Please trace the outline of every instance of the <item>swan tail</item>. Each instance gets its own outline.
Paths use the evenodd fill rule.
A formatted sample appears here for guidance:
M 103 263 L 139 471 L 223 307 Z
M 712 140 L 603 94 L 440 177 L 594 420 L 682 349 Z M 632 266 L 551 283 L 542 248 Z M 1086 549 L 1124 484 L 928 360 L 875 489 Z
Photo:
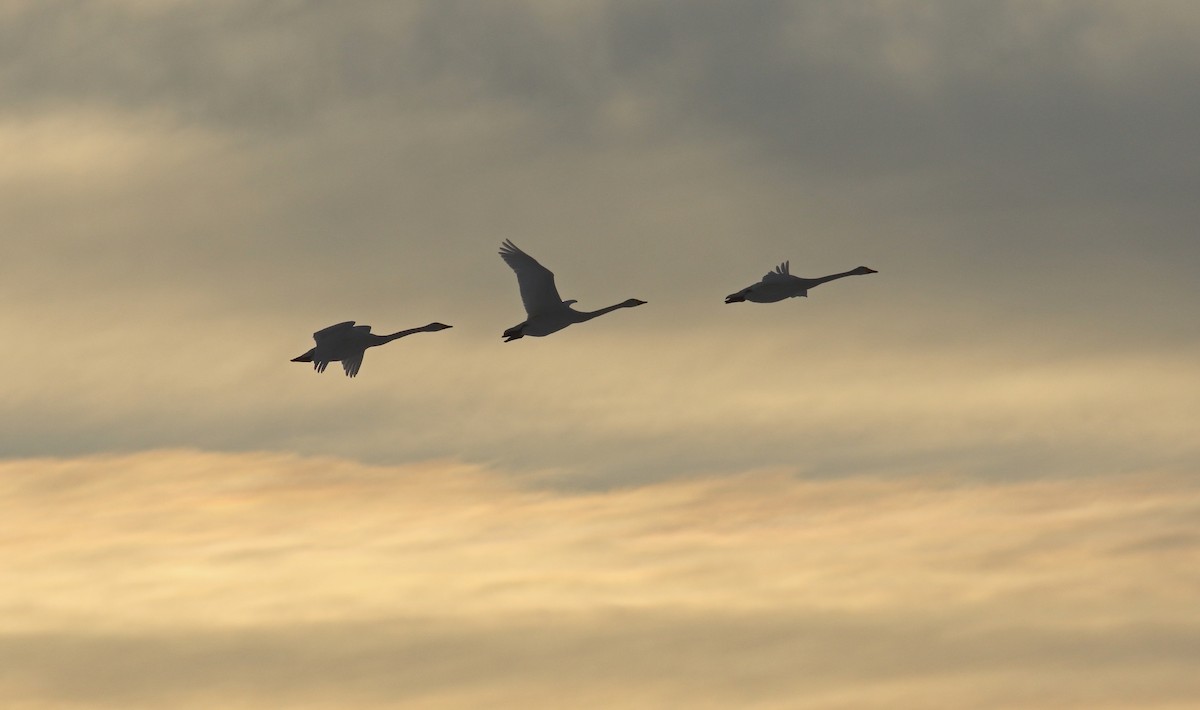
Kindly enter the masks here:
M 725 302 L 727 304 L 742 302 L 746 302 L 746 296 L 745 298 L 746 291 L 743 291 L 730 295 L 726 297 Z
M 291 360 L 293 362 L 312 362 L 313 356 L 315 348 Z

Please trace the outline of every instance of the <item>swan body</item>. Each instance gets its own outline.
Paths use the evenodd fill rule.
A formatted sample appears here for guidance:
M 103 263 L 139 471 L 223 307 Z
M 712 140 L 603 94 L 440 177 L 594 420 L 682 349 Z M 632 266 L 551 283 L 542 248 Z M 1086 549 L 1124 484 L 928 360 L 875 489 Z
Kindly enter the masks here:
M 794 297 L 806 297 L 809 289 L 826 282 L 849 276 L 877 273 L 877 271 L 863 265 L 849 271 L 816 278 L 804 278 L 790 275 L 789 261 L 785 261 L 763 277 L 761 281 L 726 297 L 725 304 L 749 301 L 759 303 L 771 303 Z
M 324 372 L 329 362 L 340 361 L 347 376 L 353 378 L 359 373 L 366 348 L 381 345 L 418 332 L 433 332 L 451 328 L 451 326 L 435 322 L 421 327 L 400 331 L 386 335 L 372 334 L 368 325 L 356 325 L 354 321 L 345 321 L 312 333 L 316 346 L 300 356 L 293 358 L 291 362 L 312 362 L 315 370 L 319 373 Z
M 632 299 L 594 311 L 577 311 L 570 306 L 578 301 L 572 299 L 564 301 L 559 295 L 554 280 L 554 274 L 530 256 L 515 246 L 509 239 L 502 244 L 499 254 L 516 274 L 520 292 L 527 315 L 527 320 L 502 332 L 505 343 L 527 336 L 541 337 L 554 333 L 576 323 L 584 322 L 618 309 L 645 305 L 645 301 Z

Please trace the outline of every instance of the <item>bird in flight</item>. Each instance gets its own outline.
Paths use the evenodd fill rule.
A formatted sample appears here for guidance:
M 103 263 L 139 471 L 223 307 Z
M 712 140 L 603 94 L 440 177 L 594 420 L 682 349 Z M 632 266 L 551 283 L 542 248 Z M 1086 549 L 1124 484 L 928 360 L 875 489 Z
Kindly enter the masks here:
M 526 253 L 515 246 L 509 239 L 502 244 L 499 254 L 516 274 L 521 296 L 527 315 L 525 321 L 504 331 L 503 338 L 506 343 L 526 336 L 537 337 L 545 336 L 563 329 L 573 324 L 587 321 L 618 309 L 635 307 L 647 303 L 638 299 L 632 299 L 594 311 L 587 312 L 574 310 L 570 305 L 578 302 L 574 299 L 562 301 L 554 282 L 554 274 Z
M 877 273 L 877 271 L 865 266 L 861 266 L 849 271 L 816 278 L 804 278 L 791 275 L 787 260 L 763 277 L 761 281 L 726 297 L 725 304 L 748 301 L 760 303 L 771 303 L 794 297 L 806 297 L 809 289 L 826 282 L 849 276 Z
M 372 334 L 368 325 L 356 325 L 354 321 L 347 321 L 327 327 L 312 334 L 316 345 L 306 353 L 292 359 L 292 362 L 312 362 L 317 373 L 322 373 L 330 362 L 340 361 L 347 376 L 352 378 L 356 376 L 361 368 L 363 357 L 367 348 L 385 344 L 397 339 L 419 332 L 433 332 L 451 328 L 452 326 L 436 322 L 420 327 L 401 331 L 386 335 Z

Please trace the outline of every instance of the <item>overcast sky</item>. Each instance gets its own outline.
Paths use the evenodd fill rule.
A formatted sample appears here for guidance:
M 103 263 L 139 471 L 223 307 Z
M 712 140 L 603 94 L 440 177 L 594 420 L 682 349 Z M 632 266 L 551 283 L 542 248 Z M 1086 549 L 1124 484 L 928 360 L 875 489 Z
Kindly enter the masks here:
M 8 360 L 0 384 L 0 550 L 33 566 L 0 564 L 4 629 L 0 691 L 34 707 L 161 707 L 164 702 L 310 707 L 561 705 L 565 693 L 600 706 L 897 707 L 953 696 L 957 707 L 1179 706 L 1198 702 L 1200 689 L 1179 671 L 1200 659 L 1200 581 L 1177 571 L 1198 550 L 1200 436 L 1200 130 L 1200 8 L 1189 2 L 931 2 L 483 1 L 11 0 L 0 5 L 0 239 L 0 328 Z M 496 253 L 508 238 L 555 272 L 561 293 L 587 311 L 635 297 L 649 302 L 549 336 L 501 343 L 501 331 L 525 319 L 513 274 Z M 370 350 L 356 380 L 287 361 L 311 347 L 311 332 L 349 318 L 386 333 L 439 320 L 455 327 Z M 880 273 L 828 283 L 788 303 L 725 305 L 722 300 L 785 260 L 803 277 L 869 266 Z M 158 664 L 154 683 L 116 668 L 79 679 L 117 647 Z M 814 671 L 814 637 L 853 657 L 843 675 Z M 629 649 L 693 654 L 654 674 Z M 1082 680 L 1101 659 L 1115 669 L 1099 687 Z M 312 664 L 353 676 L 312 685 Z M 427 659 L 402 683 L 387 668 Z M 1026 606 L 1033 589 L 1049 594 L 1043 614 Z M 1016 698 L 1009 678 L 1046 690 Z M 424 530 L 434 513 L 463 526 Z M 270 669 L 256 676 L 237 659 L 258 658 Z

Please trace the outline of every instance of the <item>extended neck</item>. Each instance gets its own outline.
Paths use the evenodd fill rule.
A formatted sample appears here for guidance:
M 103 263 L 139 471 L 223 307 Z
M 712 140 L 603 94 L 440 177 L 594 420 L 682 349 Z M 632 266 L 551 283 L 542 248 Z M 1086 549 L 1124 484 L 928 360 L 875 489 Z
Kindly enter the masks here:
M 368 347 L 381 345 L 406 336 L 425 331 L 425 327 L 420 327 L 399 331 L 391 334 L 383 335 L 378 335 L 372 334 Z
M 845 277 L 858 274 L 855 270 L 850 270 L 850 271 L 839 273 L 829 275 L 817 278 L 811 280 L 814 286 L 820 284 Z
M 572 313 L 576 314 L 577 322 L 584 322 L 622 308 L 631 307 L 635 305 L 640 305 L 640 302 L 637 303 L 624 302 L 593 311 L 587 312 L 571 309 Z

